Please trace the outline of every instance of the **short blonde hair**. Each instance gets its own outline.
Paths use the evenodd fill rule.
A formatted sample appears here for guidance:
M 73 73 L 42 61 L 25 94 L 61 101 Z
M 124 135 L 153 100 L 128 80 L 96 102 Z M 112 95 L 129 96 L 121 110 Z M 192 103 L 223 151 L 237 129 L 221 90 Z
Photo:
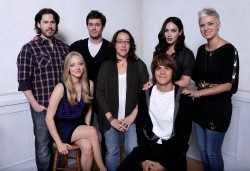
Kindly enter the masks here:
M 218 21 L 219 22 L 220 22 L 220 18 L 219 14 L 215 9 L 211 7 L 212 8 L 205 8 L 198 12 L 198 14 L 199 20 L 204 17 L 209 16 L 214 16 Z

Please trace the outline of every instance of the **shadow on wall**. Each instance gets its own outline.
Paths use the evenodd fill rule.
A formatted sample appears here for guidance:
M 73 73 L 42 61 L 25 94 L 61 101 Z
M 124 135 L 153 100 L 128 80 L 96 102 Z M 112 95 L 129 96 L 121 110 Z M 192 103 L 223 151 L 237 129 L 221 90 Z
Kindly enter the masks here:
M 65 34 L 60 33 L 60 30 L 55 36 L 56 38 L 68 44 L 69 46 L 69 42 L 66 37 Z

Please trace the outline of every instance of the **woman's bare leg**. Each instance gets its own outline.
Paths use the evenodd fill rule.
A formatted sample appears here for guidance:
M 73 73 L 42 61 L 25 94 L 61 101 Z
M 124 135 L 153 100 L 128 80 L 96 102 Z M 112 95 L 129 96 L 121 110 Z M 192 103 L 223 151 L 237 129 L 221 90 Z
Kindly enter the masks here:
M 81 139 L 86 139 L 90 141 L 92 145 L 93 149 L 94 157 L 96 163 L 100 171 L 105 171 L 107 170 L 103 163 L 101 153 L 99 141 L 98 136 L 96 129 L 92 126 L 80 125 L 82 126 L 78 126 L 74 131 L 72 135 L 71 141 L 73 142 L 77 141 Z
M 83 171 L 90 171 L 92 166 L 93 160 L 93 150 L 91 142 L 87 139 L 80 139 L 76 141 L 75 144 L 77 144 L 81 150 L 81 164 Z

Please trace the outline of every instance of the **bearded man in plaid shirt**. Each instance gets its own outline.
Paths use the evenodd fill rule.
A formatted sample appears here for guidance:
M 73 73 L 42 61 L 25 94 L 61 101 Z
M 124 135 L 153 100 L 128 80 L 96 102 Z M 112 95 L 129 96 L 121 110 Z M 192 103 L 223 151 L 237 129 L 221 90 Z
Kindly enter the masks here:
M 23 91 L 30 104 L 31 113 L 32 117 L 35 139 L 36 163 L 38 171 L 46 171 L 51 170 L 52 162 L 51 156 L 52 152 L 52 140 L 45 121 L 45 118 L 49 102 L 50 96 L 54 88 L 61 80 L 61 76 L 63 69 L 64 58 L 68 53 L 69 48 L 67 44 L 55 38 L 55 35 L 58 31 L 58 26 L 60 19 L 59 15 L 53 9 L 43 8 L 35 15 L 35 28 L 38 35 L 37 37 L 23 46 L 17 58 L 18 78 L 19 85 L 18 90 Z

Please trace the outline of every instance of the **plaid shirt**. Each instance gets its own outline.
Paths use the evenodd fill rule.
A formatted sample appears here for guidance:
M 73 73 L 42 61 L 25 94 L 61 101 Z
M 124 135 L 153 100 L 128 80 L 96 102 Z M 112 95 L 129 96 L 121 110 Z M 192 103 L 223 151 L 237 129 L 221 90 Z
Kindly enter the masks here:
M 18 75 L 18 79 L 19 85 L 18 90 L 21 91 L 32 90 L 34 96 L 38 103 L 43 106 L 48 107 L 50 96 L 55 86 L 61 81 L 61 77 L 63 70 L 64 59 L 68 53 L 68 49 L 69 49 L 68 45 L 59 40 L 55 38 L 52 40 L 53 48 L 49 45 L 49 41 L 40 37 L 39 36 L 38 40 L 34 41 L 33 40 L 23 46 L 17 58 Z

